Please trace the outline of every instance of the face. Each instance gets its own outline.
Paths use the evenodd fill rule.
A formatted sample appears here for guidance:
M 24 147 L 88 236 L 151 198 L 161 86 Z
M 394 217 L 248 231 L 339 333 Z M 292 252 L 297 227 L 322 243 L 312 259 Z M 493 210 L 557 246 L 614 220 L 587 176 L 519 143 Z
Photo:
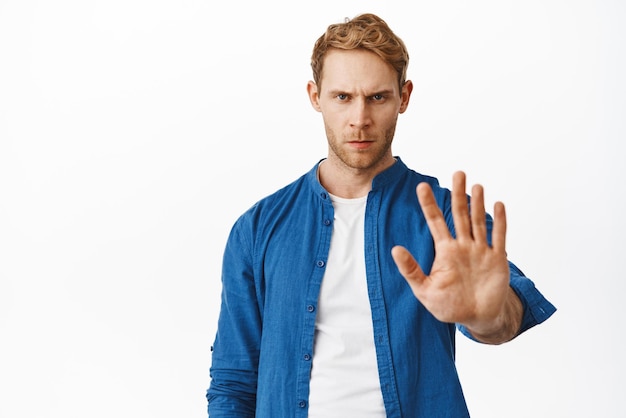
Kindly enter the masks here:
M 324 60 L 324 65 L 319 87 L 313 82 L 309 82 L 307 88 L 313 108 L 322 113 L 329 146 L 328 161 L 354 170 L 378 172 L 393 163 L 391 147 L 398 115 L 406 110 L 413 84 L 409 81 L 399 90 L 397 74 L 392 67 L 372 52 L 364 50 L 348 50 L 330 49 Z

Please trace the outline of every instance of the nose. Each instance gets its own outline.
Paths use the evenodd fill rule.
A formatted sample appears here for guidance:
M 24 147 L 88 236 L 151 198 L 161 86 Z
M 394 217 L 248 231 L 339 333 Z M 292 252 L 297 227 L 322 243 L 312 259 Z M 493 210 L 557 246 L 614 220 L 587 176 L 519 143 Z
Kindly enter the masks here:
M 357 129 L 364 129 L 370 126 L 371 120 L 370 110 L 366 99 L 362 99 L 360 100 L 354 100 L 352 106 L 350 118 L 350 127 Z

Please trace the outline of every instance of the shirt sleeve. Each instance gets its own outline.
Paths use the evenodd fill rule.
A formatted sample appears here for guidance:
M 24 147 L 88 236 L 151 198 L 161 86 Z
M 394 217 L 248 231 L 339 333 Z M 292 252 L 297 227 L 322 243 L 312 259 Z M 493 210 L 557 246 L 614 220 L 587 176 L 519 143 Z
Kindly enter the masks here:
M 544 297 L 535 286 L 532 280 L 526 277 L 518 267 L 509 261 L 510 271 L 510 286 L 515 291 L 521 302 L 523 307 L 523 316 L 520 328 L 516 336 L 541 323 L 548 319 L 556 310 L 555 306 Z M 457 324 L 457 327 L 461 333 L 473 340 L 477 341 L 465 326 Z
M 221 306 L 217 333 L 212 348 L 212 360 L 210 372 L 211 382 L 207 391 L 208 413 L 211 418 L 228 417 L 255 417 L 259 351 L 262 320 L 256 300 L 256 290 L 250 241 L 241 231 L 241 219 L 233 228 L 229 237 L 224 254 L 222 270 L 222 285 Z

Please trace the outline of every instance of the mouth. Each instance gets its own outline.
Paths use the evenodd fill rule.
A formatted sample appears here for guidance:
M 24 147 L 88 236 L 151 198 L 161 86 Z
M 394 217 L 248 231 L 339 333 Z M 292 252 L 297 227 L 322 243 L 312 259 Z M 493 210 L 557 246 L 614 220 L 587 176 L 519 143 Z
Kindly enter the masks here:
M 351 141 L 347 144 L 351 147 L 358 150 L 363 150 L 369 148 L 375 142 L 371 141 Z

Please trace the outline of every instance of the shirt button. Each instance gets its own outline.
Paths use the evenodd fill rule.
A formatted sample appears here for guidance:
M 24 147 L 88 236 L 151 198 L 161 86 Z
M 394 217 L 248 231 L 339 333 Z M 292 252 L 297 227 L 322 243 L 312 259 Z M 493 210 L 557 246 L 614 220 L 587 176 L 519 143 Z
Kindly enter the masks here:
M 321 268 L 322 267 L 323 267 L 325 263 L 324 262 L 323 260 L 318 260 L 316 263 L 317 266 Z
M 313 305 L 308 305 L 307 307 L 307 311 L 310 312 L 314 312 L 315 308 Z
M 305 361 L 309 361 L 311 358 L 310 354 L 304 354 L 303 358 L 304 358 Z
M 329 219 L 325 219 L 324 221 L 324 225 L 327 226 L 329 226 L 331 224 L 331 220 Z
M 300 400 L 298 403 L 298 405 L 300 408 L 304 408 L 306 406 L 306 402 L 304 400 Z
M 321 196 L 322 199 L 326 200 L 328 196 L 327 195 L 325 192 L 322 192 L 320 196 Z

